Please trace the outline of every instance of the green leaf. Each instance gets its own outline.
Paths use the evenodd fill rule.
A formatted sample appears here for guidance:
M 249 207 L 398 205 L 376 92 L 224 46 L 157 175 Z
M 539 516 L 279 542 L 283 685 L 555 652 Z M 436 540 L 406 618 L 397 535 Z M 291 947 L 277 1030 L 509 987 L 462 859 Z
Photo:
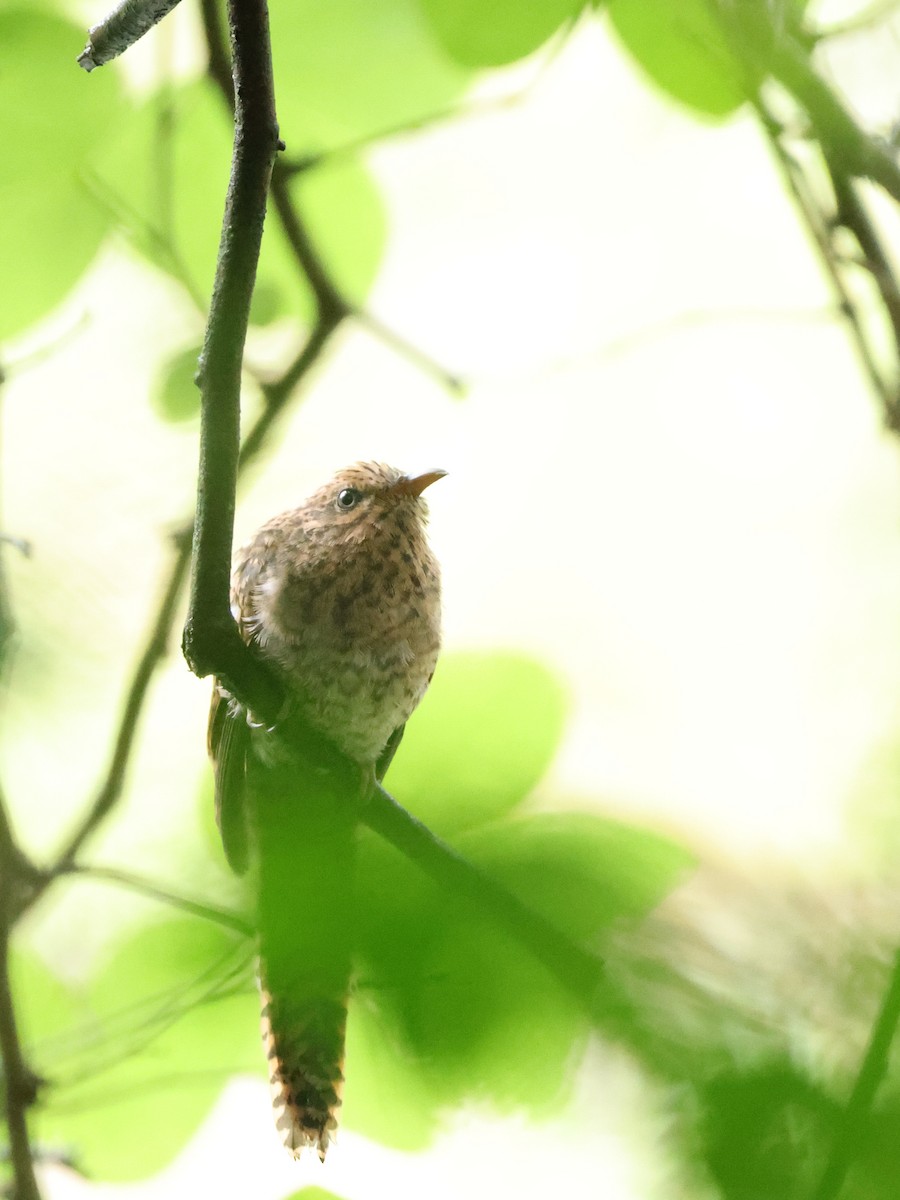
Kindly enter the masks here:
M 162 377 L 155 394 L 155 405 L 161 417 L 167 421 L 177 423 L 196 419 L 199 415 L 200 405 L 200 392 L 195 380 L 200 350 L 198 345 L 178 353 L 165 364 L 162 373 Z
M 99 174 L 104 196 L 127 230 L 138 250 L 185 285 L 203 307 L 211 292 L 231 155 L 230 123 L 224 105 L 208 80 L 176 90 L 168 90 L 153 97 L 137 110 L 117 138 L 109 143 Z
M 459 850 L 577 941 L 586 943 L 615 920 L 638 918 L 654 907 L 693 865 L 693 858 L 684 848 L 666 838 L 646 830 L 585 813 L 556 813 L 529 816 L 464 835 L 456 842 Z
M 379 983 L 365 971 L 351 1000 L 347 1029 L 345 1094 L 341 1114 L 341 1125 L 361 1132 L 370 1139 L 408 1153 L 420 1152 L 430 1145 L 440 1126 L 440 1099 L 410 1048 L 401 1019 L 390 1004 L 381 1003 Z
M 484 1097 L 500 1108 L 524 1107 L 535 1116 L 549 1115 L 566 1095 L 572 1083 L 572 1070 L 590 1030 L 589 1018 L 575 997 L 488 913 L 438 888 L 411 864 L 372 837 L 362 840 L 359 865 L 361 983 L 352 1020 L 363 1007 L 395 1066 L 387 1078 L 380 1078 L 372 1050 L 366 1078 L 379 1082 L 383 1105 L 354 1102 L 348 1079 L 348 1112 L 365 1132 L 398 1145 L 407 1136 L 403 1072 L 419 1073 L 413 1108 L 415 1136 L 425 1138 L 441 1110 L 472 1097 Z M 664 838 L 583 813 L 509 820 L 463 835 L 457 843 L 459 850 L 577 943 L 602 949 L 602 935 L 610 926 L 641 916 L 675 884 L 692 862 L 684 850 Z
M 4 149 L 0 173 L 0 260 L 3 264 L 4 287 L 0 290 L 0 338 L 27 327 L 61 301 L 88 267 L 109 227 L 109 217 L 91 196 L 86 181 L 94 155 L 127 108 L 114 68 L 88 76 L 76 67 L 75 58 L 86 40 L 83 29 L 37 6 L 0 8 L 0 144 Z
M 208 303 L 213 281 L 231 153 L 231 123 L 222 101 L 209 81 L 203 81 L 151 98 L 134 117 L 118 141 L 110 145 L 101 172 L 102 188 L 110 208 L 120 216 L 138 250 L 184 285 L 203 309 Z M 314 247 L 345 297 L 355 305 L 362 302 L 377 273 L 386 237 L 386 222 L 379 194 L 365 168 L 348 158 L 300 174 L 291 182 L 291 192 L 307 225 Z M 265 323 L 290 313 L 308 319 L 313 311 L 312 297 L 273 212 L 266 222 L 251 318 Z
M 285 1200 L 343 1200 L 336 1194 L 316 1186 L 310 1186 L 302 1189 L 285 1198 Z
M 361 306 L 377 274 L 387 237 L 387 221 L 381 197 L 371 176 L 361 164 L 349 158 L 327 161 L 321 166 L 296 176 L 290 183 L 290 194 L 307 229 L 313 246 L 342 297 L 353 305 Z M 290 297 L 306 320 L 312 315 L 311 294 L 304 283 L 279 223 L 271 218 L 264 237 L 259 270 L 260 284 L 272 293 Z
M 23 948 L 11 955 L 10 970 L 11 989 L 16 1012 L 19 1033 L 28 1063 L 39 1075 L 51 1078 L 60 1046 L 75 1027 L 87 1017 L 83 998 L 67 986 L 38 958 Z
M 510 653 L 458 653 L 443 656 L 430 691 L 412 719 L 388 777 L 388 789 L 435 830 L 454 832 L 498 818 L 524 799 L 548 769 L 562 734 L 566 707 L 563 690 L 552 673 L 530 658 Z
M 272 0 L 270 6 L 279 127 L 290 157 L 336 148 L 416 122 L 446 110 L 468 84 L 470 75 L 448 59 L 436 43 L 414 0 L 328 0 Z
M 206 1115 L 228 1077 L 240 1071 L 260 1072 L 263 1061 L 258 1042 L 258 1000 L 249 978 L 249 948 L 239 940 L 204 920 L 179 919 L 144 927 L 131 936 L 92 981 L 91 992 L 96 1023 L 90 1037 L 71 1038 L 73 1049 L 56 1066 L 46 1108 L 37 1121 L 40 1140 L 76 1147 L 79 1167 L 98 1178 L 117 1180 L 139 1179 L 164 1167 L 187 1142 Z
M 525 5 L 512 0 L 486 5 L 476 0 L 420 0 L 421 7 L 436 35 L 449 54 L 463 65 L 471 68 L 496 66 L 512 62 L 531 53 L 539 47 L 565 22 L 575 18 L 584 6 L 583 0 L 531 0 Z
M 755 72 L 737 61 L 714 4 L 704 0 L 609 0 L 607 7 L 613 27 L 626 48 L 657 85 L 675 99 L 708 116 L 726 117 L 745 102 L 748 88 L 757 78 Z

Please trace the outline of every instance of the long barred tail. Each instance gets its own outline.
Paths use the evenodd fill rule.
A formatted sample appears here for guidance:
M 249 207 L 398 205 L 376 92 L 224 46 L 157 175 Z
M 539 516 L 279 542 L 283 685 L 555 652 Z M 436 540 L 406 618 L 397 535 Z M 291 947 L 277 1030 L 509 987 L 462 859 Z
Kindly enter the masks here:
M 295 1157 L 306 1147 L 314 1148 L 322 1161 L 335 1132 L 342 1091 L 346 1005 L 350 982 L 354 919 L 355 805 L 320 775 L 304 777 L 294 764 L 266 764 L 247 776 L 253 790 L 258 861 L 258 915 L 263 1034 L 278 1128 Z
M 274 999 L 261 981 L 263 1042 L 268 1063 L 277 1128 L 287 1149 L 297 1158 L 305 1147 L 314 1149 L 322 1162 L 337 1128 L 337 1111 L 341 1103 L 346 1004 L 320 998 L 316 1001 L 294 997 L 291 1001 Z

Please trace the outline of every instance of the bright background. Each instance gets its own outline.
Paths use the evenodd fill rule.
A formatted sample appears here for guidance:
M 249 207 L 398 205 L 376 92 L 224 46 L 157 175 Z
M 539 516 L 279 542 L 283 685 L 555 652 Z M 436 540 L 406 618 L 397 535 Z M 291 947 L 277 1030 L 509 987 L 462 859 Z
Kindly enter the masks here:
M 430 493 L 433 541 L 443 566 L 447 649 L 510 647 L 530 652 L 557 673 L 569 698 L 565 740 L 536 800 L 548 807 L 592 807 L 672 833 L 722 869 L 763 880 L 771 873 L 803 880 L 870 879 L 894 822 L 883 783 L 896 741 L 900 655 L 900 481 L 896 455 L 756 125 L 748 115 L 706 124 L 657 93 L 624 56 L 603 20 L 588 19 L 562 46 L 476 83 L 469 113 L 375 145 L 365 156 L 383 196 L 389 229 L 388 249 L 366 307 L 386 325 L 466 384 L 462 398 L 358 324 L 342 332 L 284 427 L 283 439 L 240 496 L 238 538 L 355 458 L 379 458 L 414 470 L 443 465 L 450 476 Z M 153 402 L 162 363 L 198 338 L 200 320 L 178 291 L 113 238 L 79 288 L 50 319 L 5 350 L 3 526 L 35 546 L 30 560 L 7 555 L 23 640 L 4 699 L 4 785 L 32 848 L 49 851 L 99 774 L 107 726 L 153 598 L 167 530 L 184 514 L 192 494 L 197 429 L 160 422 Z M 478 1109 L 450 1118 L 447 1134 L 428 1155 L 402 1156 L 344 1131 L 327 1164 L 289 1162 L 277 1146 L 262 1083 L 232 1082 L 196 1140 L 161 1177 L 136 1186 L 89 1186 L 58 1170 L 48 1173 L 49 1197 L 274 1196 L 312 1182 L 347 1197 L 496 1195 L 636 1198 L 682 1195 L 666 1155 L 664 1106 L 614 1049 L 593 1047 L 582 1070 L 576 1105 L 540 1128 Z M 102 836 L 103 858 L 182 884 L 171 837 L 206 769 L 203 752 L 207 692 L 175 653 L 156 686 L 122 818 Z M 137 909 L 132 899 L 88 887 L 30 931 L 41 951 L 77 974 Z M 869 121 L 888 123 L 897 110 L 897 35 L 889 26 L 879 42 L 845 43 L 834 67 Z M 134 87 L 177 48 L 178 70 L 192 71 L 193 14 L 182 10 L 129 56 Z M 276 332 L 250 346 L 260 362 L 279 339 Z M 88 24 L 104 14 L 104 5 L 84 5 Z

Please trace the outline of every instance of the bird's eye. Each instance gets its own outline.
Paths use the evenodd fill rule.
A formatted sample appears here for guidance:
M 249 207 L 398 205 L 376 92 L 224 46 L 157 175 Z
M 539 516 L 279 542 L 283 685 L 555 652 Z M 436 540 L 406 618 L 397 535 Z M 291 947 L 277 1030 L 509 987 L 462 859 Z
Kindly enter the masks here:
M 339 510 L 344 511 L 349 511 L 353 509 L 362 498 L 362 494 L 354 488 L 344 488 L 338 494 L 336 503 Z

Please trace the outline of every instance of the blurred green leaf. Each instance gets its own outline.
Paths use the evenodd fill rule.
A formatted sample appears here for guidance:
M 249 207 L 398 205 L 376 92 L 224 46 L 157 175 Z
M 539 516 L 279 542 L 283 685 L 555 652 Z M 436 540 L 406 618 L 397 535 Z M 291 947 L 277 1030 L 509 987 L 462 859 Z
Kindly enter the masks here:
M 570 1087 L 572 1068 L 589 1032 L 589 1019 L 576 1000 L 520 944 L 486 914 L 442 890 L 387 847 L 368 837 L 362 841 L 360 859 L 362 982 L 356 1008 L 369 1008 L 369 1021 L 380 1025 L 398 1072 L 418 1069 L 415 1134 L 423 1139 L 442 1108 L 478 1095 L 501 1107 L 526 1107 L 533 1115 L 547 1115 Z M 470 832 L 456 840 L 459 850 L 579 943 L 597 946 L 612 923 L 639 917 L 676 883 L 692 861 L 683 849 L 658 836 L 584 814 L 531 816 Z M 378 1110 L 362 1103 L 351 1114 L 364 1132 L 397 1143 L 408 1134 L 404 1102 L 393 1100 Z M 366 1077 L 377 1079 L 377 1068 L 370 1064 Z
M 735 58 L 715 6 L 704 0 L 680 0 L 674 4 L 667 0 L 608 0 L 607 7 L 612 24 L 623 44 L 657 85 L 675 99 L 708 116 L 724 118 L 745 102 L 748 86 L 757 78 L 748 68 L 746 77 L 742 77 L 742 66 Z
M 200 402 L 200 392 L 195 380 L 200 350 L 200 346 L 193 346 L 178 353 L 165 364 L 162 371 L 162 377 L 155 391 L 155 407 L 164 420 L 174 423 L 193 420 L 199 416 Z
M 51 1077 L 59 1042 L 77 1025 L 85 1019 L 87 1011 L 82 997 L 51 972 L 36 956 L 23 949 L 12 954 L 10 965 L 11 988 L 16 1010 L 20 1036 L 30 1065 L 39 1074 Z
M 547 770 L 561 738 L 566 707 L 564 693 L 554 674 L 532 659 L 511 653 L 454 653 L 442 657 L 432 687 L 412 719 L 388 776 L 388 789 L 436 831 L 453 832 L 494 820 L 523 800 Z
M 34 4 L 0 9 L 0 144 L 4 149 L 0 173 L 0 261 L 3 265 L 4 288 L 0 291 L 0 337 L 5 337 L 31 324 L 64 298 L 92 261 L 109 225 L 109 217 L 87 191 L 83 178 L 94 156 L 128 108 L 114 67 L 88 77 L 74 62 L 85 41 L 84 29 Z
M 404 1035 L 403 1024 L 391 1005 L 380 1002 L 381 985 L 365 970 L 351 999 L 347 1029 L 345 1094 L 341 1115 L 341 1123 L 382 1144 L 410 1153 L 422 1151 L 430 1145 L 439 1128 L 439 1102 L 430 1083 Z
M 700 1093 L 704 1107 L 700 1126 L 709 1170 L 727 1200 L 759 1200 L 776 1195 L 784 1200 L 798 1200 L 815 1195 L 835 1130 L 837 1113 L 833 1101 L 792 1063 L 778 1060 L 756 1071 L 723 1073 Z
M 364 166 L 350 158 L 333 160 L 295 177 L 290 184 L 291 197 L 308 230 L 313 246 L 344 299 L 356 306 L 362 305 L 377 274 L 387 237 L 387 220 L 382 200 L 374 181 Z M 312 314 L 311 296 L 302 279 L 280 226 L 273 217 L 268 223 L 260 260 L 260 282 L 273 293 L 289 297 L 294 308 L 307 320 Z
M 100 190 L 142 253 L 186 286 L 202 309 L 206 305 L 212 288 L 231 153 L 231 123 L 223 103 L 210 82 L 205 80 L 175 91 L 158 94 L 140 108 L 119 139 L 110 145 L 100 173 Z M 364 167 L 347 158 L 301 174 L 292 181 L 291 192 L 309 229 L 313 243 L 339 288 L 352 303 L 361 303 L 377 272 L 386 236 L 386 224 L 379 195 Z M 312 313 L 312 298 L 274 214 L 270 214 L 263 239 L 252 318 L 263 323 L 290 314 L 308 319 Z
M 421 7 L 438 38 L 449 54 L 460 63 L 471 68 L 497 66 L 515 61 L 531 53 L 539 47 L 566 21 L 574 18 L 585 6 L 582 0 L 532 0 L 527 5 L 508 0 L 486 6 L 475 0 L 420 0 Z
M 263 1062 L 258 1043 L 258 998 L 250 983 L 249 946 L 208 922 L 181 918 L 140 928 L 124 944 L 92 981 L 90 991 L 96 1026 L 79 1044 L 76 1030 L 70 1039 L 73 1049 L 56 1066 L 46 1108 L 39 1113 L 38 1130 L 41 1141 L 77 1147 L 79 1167 L 100 1179 L 135 1180 L 162 1168 L 183 1147 L 204 1118 L 228 1077 L 240 1071 L 260 1072 Z
M 614 920 L 640 917 L 653 908 L 693 865 L 693 857 L 679 845 L 655 833 L 584 813 L 558 813 L 529 816 L 461 836 L 456 843 L 460 851 L 579 942 L 587 942 Z
M 285 1200 L 343 1200 L 336 1194 L 316 1186 L 310 1186 L 302 1189 L 285 1198 Z
M 270 7 L 279 126 L 290 157 L 336 148 L 418 121 L 445 110 L 462 93 L 470 75 L 445 57 L 413 0 L 330 0 L 326 5 L 314 0 L 272 0 Z

